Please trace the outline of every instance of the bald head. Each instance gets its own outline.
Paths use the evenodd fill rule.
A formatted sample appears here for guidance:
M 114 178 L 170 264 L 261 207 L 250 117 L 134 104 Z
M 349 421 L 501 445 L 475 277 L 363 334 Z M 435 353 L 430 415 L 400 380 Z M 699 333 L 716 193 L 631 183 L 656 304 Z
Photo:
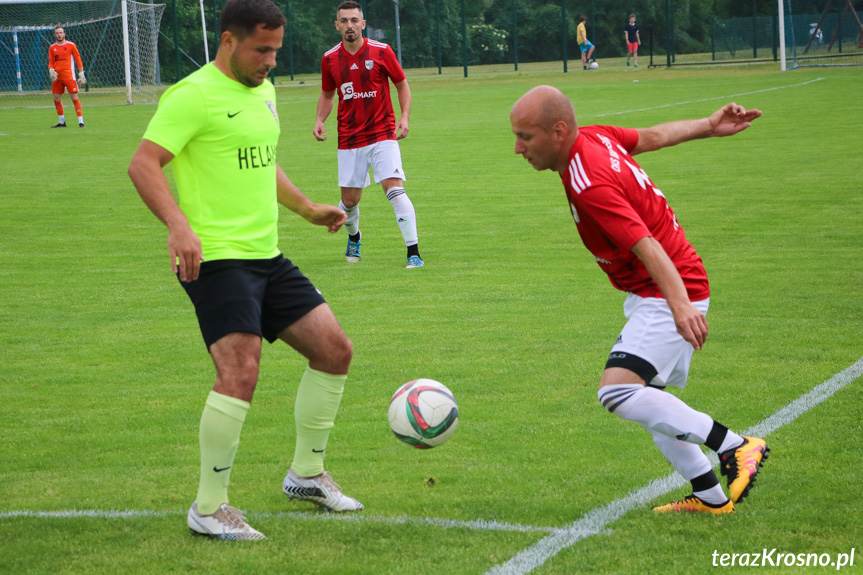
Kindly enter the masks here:
M 522 155 L 537 170 L 551 169 L 562 173 L 568 162 L 569 153 L 578 135 L 577 123 L 574 108 L 570 100 L 559 90 L 551 86 L 539 86 L 530 90 L 515 103 L 510 114 L 512 130 L 516 137 L 515 153 Z
M 530 90 L 515 103 L 512 110 L 512 115 L 518 115 L 520 119 L 527 121 L 548 131 L 558 122 L 562 121 L 573 131 L 578 128 L 573 104 L 559 89 L 546 85 L 541 85 Z

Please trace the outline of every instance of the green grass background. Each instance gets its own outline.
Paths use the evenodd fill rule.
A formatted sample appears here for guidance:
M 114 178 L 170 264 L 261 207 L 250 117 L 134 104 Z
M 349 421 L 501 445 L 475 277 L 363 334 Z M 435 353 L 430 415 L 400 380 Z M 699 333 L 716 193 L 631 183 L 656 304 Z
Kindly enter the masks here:
M 351 373 L 328 450 L 327 467 L 346 491 L 366 504 L 362 515 L 493 521 L 558 528 L 672 471 L 644 431 L 603 411 L 596 398 L 597 381 L 622 323 L 623 294 L 613 290 L 577 236 L 557 174 L 536 172 L 514 152 L 507 113 L 516 99 L 534 84 L 552 83 L 573 98 L 581 124 L 608 123 L 632 127 L 703 116 L 730 100 L 765 111 L 752 128 L 736 137 L 695 142 L 637 158 L 670 202 L 708 268 L 712 290 L 709 343 L 694 359 L 685 401 L 737 430 L 754 425 L 863 356 L 863 199 L 860 176 L 863 123 L 860 68 L 778 71 L 772 66 L 674 70 L 603 69 L 594 72 L 490 74 L 469 79 L 416 75 L 410 137 L 401 143 L 408 192 L 416 207 L 425 269 L 404 271 L 404 247 L 389 204 L 377 186 L 368 187 L 362 204 L 363 262 L 344 264 L 344 231 L 333 237 L 283 209 L 280 247 L 321 289 L 356 348 Z M 198 472 L 197 421 L 215 375 L 186 296 L 170 273 L 164 227 L 147 211 L 125 174 L 154 107 L 90 107 L 82 96 L 87 129 L 47 130 L 56 120 L 52 109 L 2 111 L 0 118 L 0 430 L 0 573 L 483 573 L 545 537 L 542 532 L 502 532 L 366 521 L 331 521 L 307 504 L 287 501 L 279 490 L 293 453 L 293 400 L 305 361 L 283 344 L 264 347 L 260 381 L 231 477 L 231 499 L 270 540 L 247 545 L 190 538 L 184 516 L 196 493 Z M 656 516 L 646 506 L 609 525 L 606 531 L 563 550 L 536 573 L 696 573 L 711 570 L 712 552 L 848 553 L 857 548 L 856 573 L 863 562 L 860 486 L 863 390 L 857 381 L 767 439 L 774 451 L 751 497 L 728 517 Z M 337 203 L 335 117 L 326 123 L 332 139 L 318 144 L 311 134 L 319 88 L 306 84 L 279 89 L 280 164 L 305 193 L 317 202 Z M 455 392 L 461 411 L 460 429 L 444 447 L 422 452 L 398 443 L 385 422 L 389 397 L 399 385 L 418 376 L 441 380 Z M 150 510 L 164 515 L 122 519 L 9 517 L 4 511 Z M 771 572 L 815 571 L 822 568 L 776 567 Z M 655 503 L 688 494 L 684 488 Z

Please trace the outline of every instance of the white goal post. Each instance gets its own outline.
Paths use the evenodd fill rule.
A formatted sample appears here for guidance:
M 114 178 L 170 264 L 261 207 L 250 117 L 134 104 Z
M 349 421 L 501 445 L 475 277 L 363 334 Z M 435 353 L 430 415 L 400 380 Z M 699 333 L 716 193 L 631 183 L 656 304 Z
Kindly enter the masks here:
M 57 25 L 64 28 L 67 40 L 75 43 L 80 53 L 88 83 L 79 89 L 90 105 L 156 103 L 159 83 L 158 56 L 159 27 L 164 6 L 149 0 L 138 2 L 131 0 L 0 0 L 0 108 L 39 107 L 51 106 L 51 83 L 48 77 L 48 49 L 55 41 L 54 30 Z
M 785 13 L 784 8 L 785 0 L 777 0 L 778 8 L 778 26 L 779 44 L 780 64 L 780 68 L 783 72 L 787 70 L 786 43 L 785 30 Z
M 808 66 L 863 66 L 863 12 L 858 10 L 859 0 L 777 0 L 777 9 L 778 39 L 781 71 Z

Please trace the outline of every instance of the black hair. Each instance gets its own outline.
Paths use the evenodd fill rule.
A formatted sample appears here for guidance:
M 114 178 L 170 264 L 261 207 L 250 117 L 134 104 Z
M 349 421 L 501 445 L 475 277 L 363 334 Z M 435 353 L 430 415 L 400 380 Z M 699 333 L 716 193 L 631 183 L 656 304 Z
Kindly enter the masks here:
M 357 2 L 353 0 L 346 0 L 341 3 L 337 8 L 337 16 L 339 11 L 343 10 L 358 9 L 362 14 L 362 6 Z
M 228 0 L 221 13 L 219 30 L 220 34 L 229 31 L 241 40 L 247 36 L 252 34 L 259 25 L 263 25 L 264 29 L 272 30 L 286 25 L 287 21 L 277 6 L 270 0 Z

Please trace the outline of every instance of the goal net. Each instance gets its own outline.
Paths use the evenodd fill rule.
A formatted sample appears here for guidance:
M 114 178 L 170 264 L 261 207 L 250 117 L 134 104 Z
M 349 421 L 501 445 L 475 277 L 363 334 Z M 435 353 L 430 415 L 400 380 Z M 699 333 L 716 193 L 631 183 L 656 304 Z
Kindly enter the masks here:
M 158 70 L 158 34 L 164 4 L 140 3 L 129 0 L 74 0 L 66 1 L 0 0 L 0 108 L 52 107 L 51 82 L 48 73 L 48 49 L 55 42 L 54 27 L 63 26 L 67 40 L 75 43 L 81 55 L 87 82 L 80 90 L 85 96 L 87 105 L 143 104 L 157 102 Z
M 863 65 L 863 12 L 858 10 L 859 0 L 778 0 L 781 22 L 782 41 L 785 47 L 785 68 L 792 68 L 806 66 L 834 66 Z

